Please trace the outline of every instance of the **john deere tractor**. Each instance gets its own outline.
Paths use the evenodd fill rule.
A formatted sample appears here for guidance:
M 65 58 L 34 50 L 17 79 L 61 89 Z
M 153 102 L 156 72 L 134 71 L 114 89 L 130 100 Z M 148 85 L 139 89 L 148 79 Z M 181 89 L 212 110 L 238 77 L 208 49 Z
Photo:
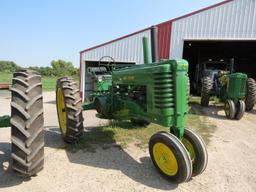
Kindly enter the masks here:
M 44 159 L 44 144 L 43 121 L 44 121 L 43 112 L 42 89 L 41 76 L 34 72 L 29 70 L 21 70 L 13 74 L 12 84 L 10 88 L 11 94 L 11 115 L 0 116 L 0 128 L 5 127 L 11 127 L 11 148 L 12 166 L 13 170 L 23 175 L 28 176 L 32 176 L 39 172 L 39 171 L 43 169 Z M 1 88 L 7 89 L 10 87 L 5 85 Z
M 94 90 L 87 102 L 83 103 L 80 97 L 78 87 L 72 78 L 66 77 L 60 78 L 57 82 L 56 93 L 58 117 L 61 131 L 65 141 L 70 142 L 77 141 L 83 132 L 83 119 L 82 110 L 94 109 L 98 112 L 97 117 L 106 119 L 127 120 L 134 119 L 140 121 L 158 124 L 168 128 L 167 131 L 158 132 L 151 137 L 149 141 L 149 152 L 153 163 L 158 171 L 169 180 L 175 183 L 180 183 L 188 181 L 192 176 L 196 176 L 202 173 L 206 167 L 208 158 L 205 145 L 201 137 L 185 127 L 188 111 L 188 63 L 184 60 L 171 60 L 159 61 L 153 59 L 156 58 L 156 44 L 152 45 L 153 63 L 149 63 L 150 58 L 149 55 L 148 39 L 144 37 L 144 64 L 124 67 L 119 69 L 108 70 L 109 67 L 103 65 L 94 67 L 89 69 L 93 84 Z M 155 34 L 155 28 L 153 28 L 151 33 Z
M 240 73 L 234 73 L 233 70 L 234 61 L 235 60 L 231 59 L 230 70 L 211 70 L 209 69 L 205 70 L 201 83 L 202 83 L 201 90 L 201 106 L 209 106 L 209 100 L 211 96 L 216 96 L 225 104 L 224 108 L 227 118 L 232 119 L 236 119 L 238 120 L 242 118 L 246 110 L 248 111 L 253 109 L 256 99 L 256 84 L 254 80 L 250 78 L 248 78 L 246 74 Z

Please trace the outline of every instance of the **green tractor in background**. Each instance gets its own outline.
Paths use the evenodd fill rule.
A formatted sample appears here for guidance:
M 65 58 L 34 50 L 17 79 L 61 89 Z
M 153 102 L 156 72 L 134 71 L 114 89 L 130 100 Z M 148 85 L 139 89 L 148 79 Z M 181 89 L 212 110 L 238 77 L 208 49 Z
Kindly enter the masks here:
M 240 120 L 243 116 L 245 111 L 249 111 L 252 110 L 256 101 L 256 83 L 252 78 L 248 78 L 246 74 L 240 73 L 233 73 L 234 59 L 231 59 L 230 67 L 230 71 L 224 70 L 206 70 L 202 79 L 201 94 L 201 106 L 209 106 L 209 101 L 211 96 L 217 96 L 221 102 L 224 102 L 224 107 L 225 113 L 227 118 Z
M 97 117 L 105 119 L 125 120 L 131 120 L 134 122 L 154 123 L 169 128 L 169 131 L 156 133 L 150 138 L 149 145 L 149 152 L 153 163 L 159 172 L 168 179 L 175 183 L 180 183 L 188 181 L 192 176 L 196 176 L 202 173 L 206 168 L 208 159 L 206 147 L 201 137 L 185 127 L 188 111 L 188 63 L 184 60 L 173 60 L 157 61 L 156 35 L 156 29 L 152 28 L 151 32 L 153 37 L 151 50 L 153 63 L 149 63 L 150 59 L 149 52 L 148 39 L 143 37 L 144 53 L 144 64 L 118 68 L 112 64 L 102 65 L 97 66 L 87 69 L 93 81 L 93 85 L 94 91 L 86 102 L 82 103 L 77 85 L 72 78 L 66 77 L 61 78 L 57 81 L 56 94 L 58 118 L 62 135 L 66 142 L 73 142 L 79 139 L 83 132 L 83 121 L 82 110 L 94 109 L 98 112 Z
M 0 128 L 7 127 L 11 127 L 11 148 L 12 166 L 13 170 L 17 172 L 22 175 L 29 176 L 33 176 L 43 169 L 44 161 L 44 136 L 43 127 L 44 123 L 43 110 L 43 101 L 41 77 L 39 74 L 30 70 L 21 70 L 13 74 L 12 84 L 9 88 L 9 85 L 0 86 L 2 89 L 10 89 L 11 93 L 11 115 L 0 116 Z

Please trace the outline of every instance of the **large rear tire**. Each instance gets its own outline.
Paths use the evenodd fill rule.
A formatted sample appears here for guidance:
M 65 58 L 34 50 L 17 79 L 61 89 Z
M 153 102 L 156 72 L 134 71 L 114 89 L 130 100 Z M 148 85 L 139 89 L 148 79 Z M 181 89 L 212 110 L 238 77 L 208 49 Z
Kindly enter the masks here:
M 189 129 L 185 129 L 184 136 L 182 140 L 182 142 L 185 147 L 189 153 L 190 157 L 192 162 L 193 168 L 192 176 L 196 176 L 201 174 L 205 169 L 207 165 L 208 161 L 208 156 L 206 146 L 202 138 L 201 137 L 190 130 Z
M 11 131 L 12 153 L 12 160 L 13 164 L 12 166 L 14 170 L 24 175 L 28 176 L 32 176 L 39 172 L 39 171 L 43 169 L 44 161 L 44 135 L 43 128 L 44 124 L 43 109 L 42 89 L 41 76 L 34 71 L 26 70 L 22 70 L 13 74 L 11 93 Z
M 59 124 L 61 132 L 65 141 L 69 143 L 76 141 L 82 136 L 83 130 L 83 126 L 82 105 L 82 101 L 80 97 L 80 92 L 76 83 L 72 78 L 66 77 L 62 77 L 57 80 L 56 91 L 56 104 Z
M 208 106 L 209 104 L 210 97 L 213 86 L 213 82 L 212 82 L 211 78 L 208 77 L 204 77 L 202 80 L 201 98 L 201 105 L 204 106 Z
M 256 83 L 254 79 L 250 78 L 248 78 L 247 83 L 247 90 L 246 97 L 245 101 L 246 111 L 251 111 L 253 108 L 256 102 Z
M 149 143 L 149 151 L 152 162 L 160 173 L 162 175 L 172 182 L 177 184 L 180 183 L 188 181 L 191 177 L 192 173 L 192 163 L 190 159 L 189 155 L 184 146 L 178 138 L 173 135 L 169 133 L 163 132 L 158 132 L 151 137 Z

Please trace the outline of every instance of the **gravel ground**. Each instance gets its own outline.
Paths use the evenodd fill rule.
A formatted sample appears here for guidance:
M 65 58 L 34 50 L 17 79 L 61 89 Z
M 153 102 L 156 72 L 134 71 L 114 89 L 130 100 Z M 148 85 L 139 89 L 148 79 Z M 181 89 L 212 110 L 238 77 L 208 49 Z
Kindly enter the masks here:
M 219 191 L 255 191 L 256 187 L 256 112 L 250 113 L 246 113 L 245 117 L 239 121 L 232 121 L 225 118 L 222 110 L 218 107 L 214 107 L 204 108 L 209 118 L 207 119 L 218 126 L 211 138 L 211 142 L 208 145 L 209 162 L 206 171 L 201 175 L 192 179 L 187 183 L 179 185 L 173 185 L 161 177 L 156 171 L 150 159 L 147 151 L 142 150 L 131 144 L 125 149 L 113 147 L 105 150 L 99 147 L 95 153 L 85 152 L 81 151 L 74 153 L 70 153 L 63 149 L 65 144 L 62 140 L 58 127 L 54 98 L 54 93 L 48 91 L 44 96 L 45 124 L 46 143 L 45 152 L 45 168 L 36 176 L 28 179 L 15 175 L 9 167 L 10 151 L 10 128 L 4 128 L 0 129 L 0 191 L 16 192 L 25 191 L 41 192 L 44 191 L 50 192 L 87 191 L 167 191 L 210 191 L 214 192 Z M 106 124 L 108 122 L 97 119 L 94 111 L 86 111 L 84 114 L 86 128 L 91 128 L 97 126 Z M 9 104 L 10 100 L 9 94 L 4 93 L 0 93 L 0 115 L 10 114 L 10 108 Z

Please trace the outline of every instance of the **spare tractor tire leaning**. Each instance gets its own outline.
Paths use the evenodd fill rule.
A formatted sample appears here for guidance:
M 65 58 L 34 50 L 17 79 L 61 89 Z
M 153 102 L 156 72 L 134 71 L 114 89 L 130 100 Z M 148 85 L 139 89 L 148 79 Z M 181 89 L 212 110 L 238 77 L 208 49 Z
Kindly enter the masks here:
M 42 89 L 41 76 L 35 72 L 30 70 L 22 70 L 13 74 L 11 93 L 11 132 L 12 152 L 13 170 L 17 171 L 23 175 L 30 176 L 34 175 L 43 169 L 44 161 L 44 133 L 43 128 L 44 124 L 43 109 Z

